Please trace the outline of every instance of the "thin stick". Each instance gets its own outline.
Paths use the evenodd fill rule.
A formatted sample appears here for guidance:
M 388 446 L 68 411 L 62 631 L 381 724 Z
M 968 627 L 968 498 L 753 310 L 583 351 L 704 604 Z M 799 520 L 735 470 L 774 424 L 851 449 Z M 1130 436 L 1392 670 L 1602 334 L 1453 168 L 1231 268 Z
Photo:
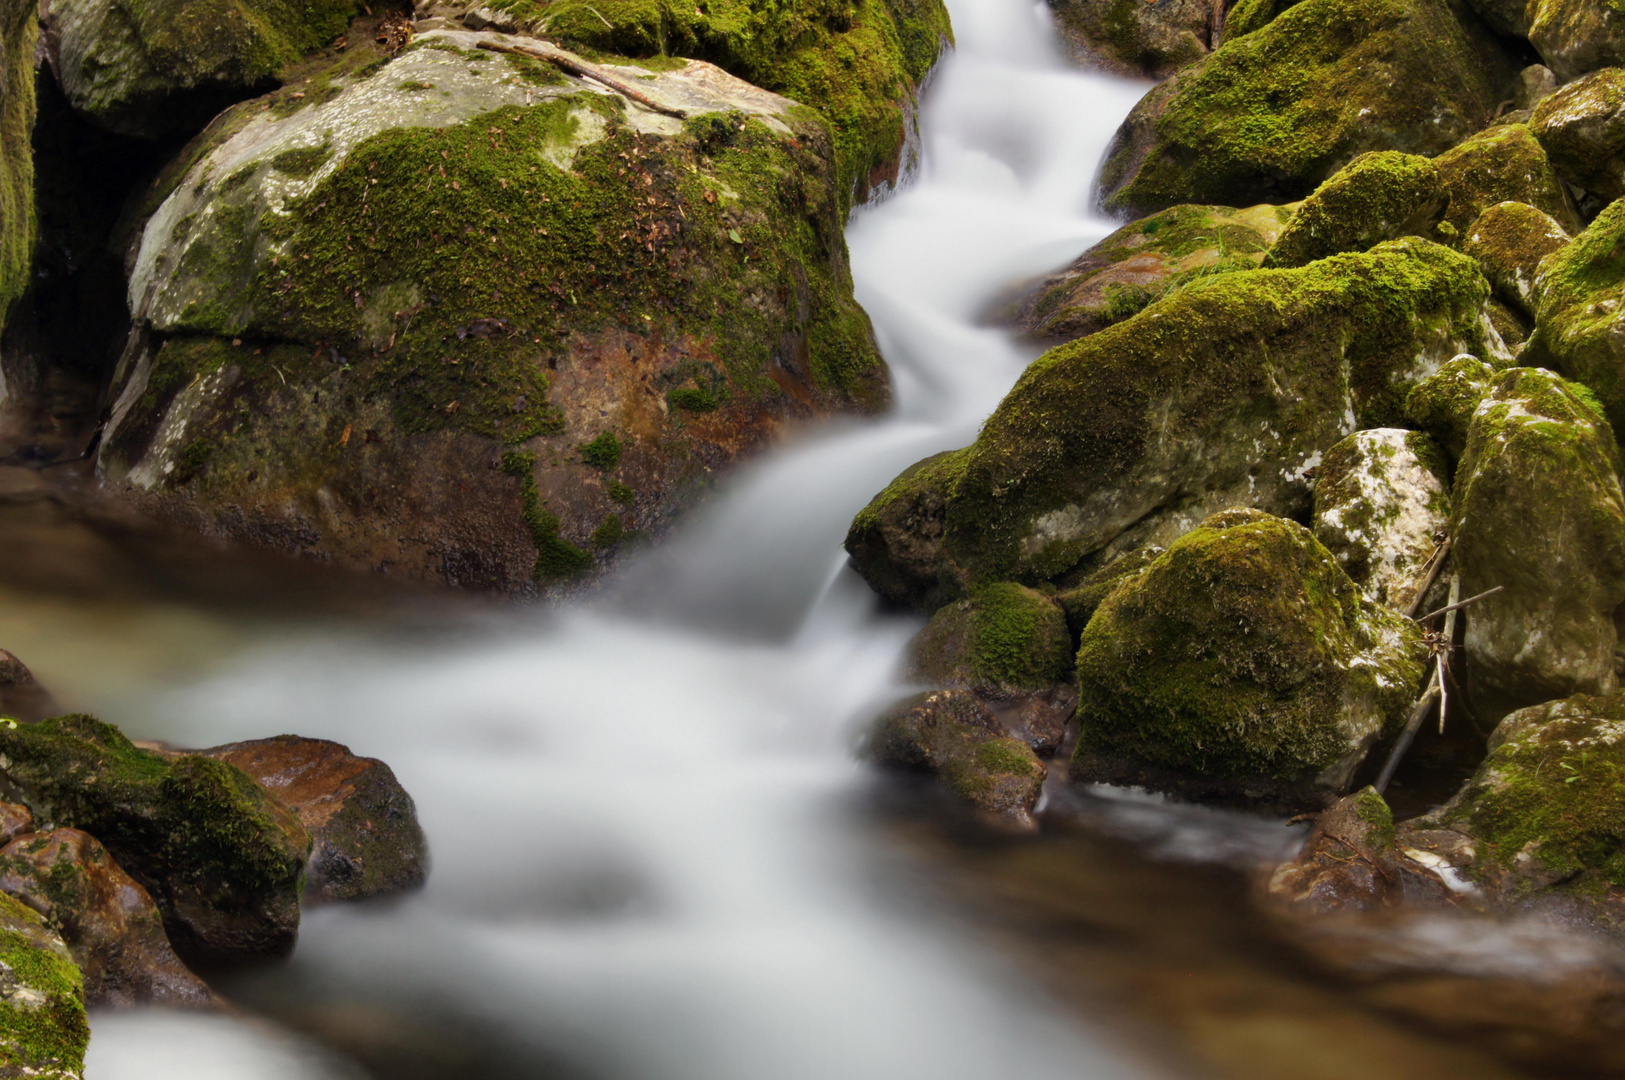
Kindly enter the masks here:
M 1452 607 L 1448 607 L 1443 634 L 1444 649 L 1438 655 L 1437 662 L 1440 666 L 1440 690 L 1439 733 L 1444 734 L 1449 698 L 1448 693 L 1450 681 L 1448 670 L 1453 648 L 1457 615 L 1461 605 L 1458 602 L 1461 589 L 1461 580 L 1459 572 L 1452 574 L 1448 600 Z
M 1503 591 L 1505 587 L 1500 585 L 1458 602 L 1453 602 L 1446 606 L 1420 617 L 1416 621 L 1425 622 L 1441 614 L 1449 613 L 1453 615 L 1455 611 L 1465 607 L 1479 600 Z M 1453 620 L 1447 620 L 1447 625 L 1453 625 Z
M 1374 786 L 1379 794 L 1385 791 L 1406 751 L 1409 747 L 1435 701 L 1440 698 L 1440 668 L 1436 661 L 1432 668 L 1427 689 L 1418 700 L 1406 725 L 1390 754 Z
M 563 50 L 533 48 L 486 41 L 480 41 L 477 47 L 482 50 L 525 56 L 550 63 L 569 74 L 591 79 L 653 111 L 680 119 L 687 119 L 688 112 L 661 103 L 625 81 Z
M 1446 536 L 1437 546 L 1423 567 L 1421 584 L 1405 613 L 1407 617 L 1414 618 L 1441 571 L 1452 544 L 1452 537 Z

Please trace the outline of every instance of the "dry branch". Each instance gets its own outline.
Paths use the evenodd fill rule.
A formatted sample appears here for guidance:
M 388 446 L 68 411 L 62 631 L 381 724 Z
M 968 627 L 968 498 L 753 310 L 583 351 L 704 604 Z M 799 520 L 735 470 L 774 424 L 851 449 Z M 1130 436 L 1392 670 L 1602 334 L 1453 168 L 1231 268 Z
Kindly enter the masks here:
M 483 50 L 524 56 L 550 63 L 568 74 L 591 79 L 652 111 L 684 120 L 689 115 L 686 111 L 661 103 L 624 80 L 567 52 L 549 47 L 544 42 L 538 42 L 543 48 L 510 45 L 496 42 L 480 41 L 477 47 Z

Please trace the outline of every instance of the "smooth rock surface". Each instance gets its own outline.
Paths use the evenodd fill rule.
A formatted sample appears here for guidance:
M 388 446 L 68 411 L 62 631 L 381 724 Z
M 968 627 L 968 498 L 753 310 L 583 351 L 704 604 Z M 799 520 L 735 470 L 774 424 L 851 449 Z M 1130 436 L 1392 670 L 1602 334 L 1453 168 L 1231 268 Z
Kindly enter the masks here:
M 12 653 L 0 649 L 0 717 L 9 717 L 25 723 L 34 723 L 59 710 L 49 691 L 42 686 L 23 662 Z

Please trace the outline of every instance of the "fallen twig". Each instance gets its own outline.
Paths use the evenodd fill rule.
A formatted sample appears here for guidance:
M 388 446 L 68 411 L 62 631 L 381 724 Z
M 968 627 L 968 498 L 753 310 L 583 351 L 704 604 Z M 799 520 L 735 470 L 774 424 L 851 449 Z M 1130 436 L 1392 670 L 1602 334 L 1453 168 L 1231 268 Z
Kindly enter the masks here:
M 498 42 L 480 41 L 477 47 L 483 50 L 524 56 L 550 63 L 568 74 L 591 79 L 653 111 L 680 119 L 687 119 L 688 112 L 659 102 L 629 83 L 563 50 L 510 45 Z
M 1504 590 L 1504 586 L 1499 585 L 1461 601 L 1451 603 L 1446 606 L 1420 617 L 1416 621 L 1425 622 L 1441 614 L 1452 613 L 1479 600 L 1500 592 Z M 1453 625 L 1453 619 L 1447 621 L 1447 625 Z
M 1435 662 L 1425 691 L 1418 700 L 1406 725 L 1395 744 L 1375 784 L 1378 794 L 1384 793 L 1406 751 L 1411 744 L 1422 723 L 1440 696 L 1439 666 Z
M 1452 544 L 1452 540 L 1447 534 L 1437 545 L 1433 552 L 1422 567 L 1420 585 L 1405 613 L 1407 617 L 1414 618 L 1441 571 Z

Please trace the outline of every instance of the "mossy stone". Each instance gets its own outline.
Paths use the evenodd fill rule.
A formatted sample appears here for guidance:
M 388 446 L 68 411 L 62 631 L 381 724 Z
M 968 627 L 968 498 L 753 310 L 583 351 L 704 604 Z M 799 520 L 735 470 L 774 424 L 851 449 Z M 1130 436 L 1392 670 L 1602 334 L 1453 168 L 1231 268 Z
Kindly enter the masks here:
M 1127 76 L 1161 79 L 1208 54 L 1213 10 L 1207 0 L 1048 0 L 1061 37 L 1076 59 L 1087 67 Z
M 1582 227 L 1575 205 L 1542 145 L 1528 125 L 1512 123 L 1494 126 L 1463 141 L 1434 159 L 1449 200 L 1443 221 L 1463 234 L 1486 209 L 1508 200 L 1528 204 L 1551 216 L 1571 235 Z
M 1088 573 L 1097 554 L 1167 543 L 1217 509 L 1236 504 L 1307 517 L 1310 502 L 1307 474 L 1331 447 L 1355 429 L 1396 422 L 1410 386 L 1459 353 L 1486 348 L 1480 312 L 1488 289 L 1474 261 L 1436 244 L 1409 238 L 1319 261 L 1301 269 L 1244 271 L 1198 280 L 1118 325 L 1051 350 L 1032 364 L 989 419 L 973 445 L 897 481 L 857 517 L 847 543 L 858 571 L 889 596 L 949 598 L 973 583 L 1005 580 L 1033 584 L 1077 571 Z
M 1620 305 L 1625 299 L 1625 200 L 1614 202 L 1566 246 L 1541 260 L 1533 289 L 1537 297 L 1536 325 L 1520 359 L 1522 363 L 1550 368 L 1581 382 L 1598 396 L 1616 430 L 1625 424 L 1625 314 Z
M 1446 201 L 1438 169 L 1428 158 L 1391 151 L 1364 153 L 1324 182 L 1297 209 L 1262 262 L 1267 267 L 1297 267 L 1342 251 L 1365 251 L 1379 242 L 1407 235 L 1428 236 Z
M 1571 235 L 1553 218 L 1536 208 L 1520 202 L 1502 202 L 1484 211 L 1467 230 L 1463 239 L 1462 250 L 1476 259 L 1499 299 L 1532 318 L 1537 310 L 1536 284 L 1539 267 L 1545 257 L 1567 246 Z
M 90 1031 L 85 1009 L 82 977 L 62 939 L 45 925 L 38 914 L 10 895 L 0 894 L 0 1013 L 0 1075 L 56 1080 L 81 1080 Z
M 1040 690 L 1067 678 L 1071 667 L 1072 641 L 1062 609 L 1049 597 L 1016 583 L 996 583 L 977 587 L 966 598 L 940 608 L 912 643 L 913 665 L 918 678 L 947 686 L 962 686 L 985 693 L 1008 694 L 1028 690 Z
M 86 831 L 101 841 L 123 869 L 143 885 L 159 905 L 170 940 L 184 956 L 225 961 L 290 953 L 298 933 L 300 884 L 312 840 L 301 824 L 240 769 L 193 754 L 170 760 L 134 746 L 117 728 L 83 715 L 69 715 L 14 729 L 0 728 L 0 775 L 11 797 L 29 807 L 42 829 L 64 826 Z
M 1625 194 L 1625 68 L 1613 67 L 1601 69 L 1560 88 L 1537 105 L 1531 119 L 1531 127 L 1558 172 L 1566 181 L 1608 202 Z
M 1098 197 L 1107 212 L 1138 217 L 1178 203 L 1196 202 L 1238 206 L 1299 200 L 1362 152 L 1387 149 L 1426 155 L 1438 154 L 1488 123 L 1509 93 L 1518 68 L 1488 32 L 1457 20 L 1447 0 L 1303 0 L 1253 32 L 1226 40 L 1213 54 L 1155 88 L 1138 104 L 1118 132 L 1097 181 Z
M 34 53 L 38 35 L 37 8 L 24 0 L 9 0 L 0 6 L 0 327 L 5 323 L 8 309 L 26 290 L 30 281 L 37 228 L 36 224 L 32 132 L 36 115 Z
M 1182 537 L 1142 572 L 1127 579 L 1098 609 L 1083 633 L 1078 655 L 1080 736 L 1072 762 L 1073 779 L 1131 783 L 1183 795 L 1251 805 L 1319 807 L 1346 791 L 1355 770 L 1375 742 L 1398 729 L 1422 679 L 1424 650 L 1417 626 L 1366 600 L 1313 534 L 1298 524 L 1253 511 L 1220 515 Z
M 1496 373 L 1493 367 L 1472 355 L 1462 355 L 1455 358 L 1410 390 L 1405 403 L 1405 418 L 1418 429 L 1431 435 L 1453 462 L 1459 460 L 1465 451 L 1469 427 L 1479 404 L 1488 391 Z
M 1225 13 L 1221 41 L 1227 43 L 1251 33 L 1265 26 L 1283 12 L 1295 4 L 1299 0 L 1239 0 Z
M 1619 453 L 1610 425 L 1587 391 L 1543 369 L 1515 368 L 1497 375 L 1473 414 L 1455 482 L 1452 553 L 1465 596 L 1501 589 L 1474 604 L 1467 619 L 1465 653 L 1469 684 L 1480 715 L 1500 716 L 1512 708 L 1579 692 L 1606 693 L 1615 687 L 1616 612 L 1625 599 L 1625 500 L 1617 473 Z
M 1240 210 L 1227 207 L 1183 205 L 1172 207 L 1118 229 L 1018 301 L 1007 317 L 1030 338 L 1055 344 L 1090 334 L 1134 315 L 1143 308 L 1192 281 L 1217 274 L 1256 267 L 1291 215 L 1292 208 L 1263 205 Z
M 1527 37 L 1559 79 L 1565 82 L 1604 67 L 1625 65 L 1625 0 L 1530 0 L 1527 11 L 1529 22 Z

